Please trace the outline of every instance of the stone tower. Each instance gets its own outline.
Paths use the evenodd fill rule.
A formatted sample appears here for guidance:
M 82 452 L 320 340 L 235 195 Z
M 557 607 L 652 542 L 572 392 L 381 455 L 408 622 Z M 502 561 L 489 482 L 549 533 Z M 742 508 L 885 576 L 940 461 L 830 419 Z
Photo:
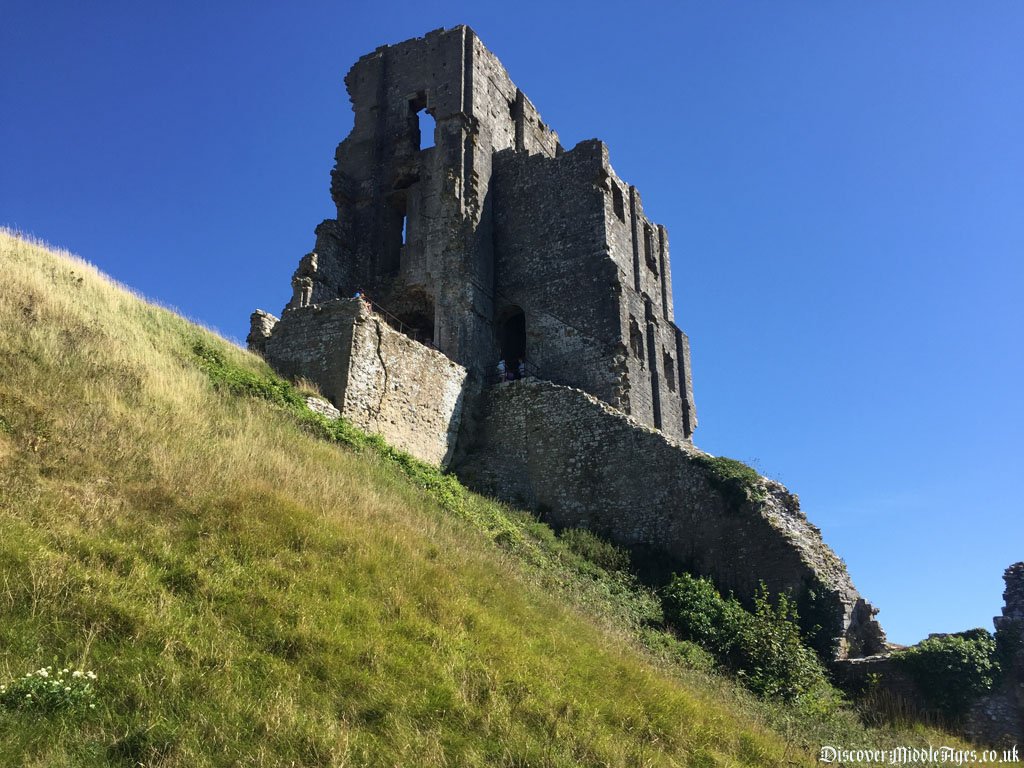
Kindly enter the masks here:
M 689 440 L 696 425 L 688 339 L 674 324 L 667 231 L 645 216 L 638 192 L 614 174 L 605 144 L 591 139 L 566 152 L 532 104 L 470 28 L 461 26 L 376 50 L 358 60 L 345 79 L 355 116 L 353 130 L 338 146 L 330 189 L 338 214 L 316 227 L 315 272 L 300 263 L 291 310 L 363 292 L 405 332 L 432 345 L 478 378 L 492 371 L 499 359 L 524 359 L 531 373 L 546 380 L 579 388 L 676 439 Z M 257 332 L 254 345 L 266 352 L 272 329 Z

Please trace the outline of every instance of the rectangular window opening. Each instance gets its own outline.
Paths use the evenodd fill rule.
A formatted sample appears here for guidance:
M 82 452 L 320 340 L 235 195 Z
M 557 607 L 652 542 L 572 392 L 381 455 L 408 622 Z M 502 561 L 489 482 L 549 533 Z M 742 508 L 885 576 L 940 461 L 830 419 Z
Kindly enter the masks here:
M 436 133 L 436 121 L 432 110 L 427 107 L 426 94 L 421 92 L 414 98 L 409 101 L 409 108 L 414 147 L 418 150 L 422 150 L 435 147 Z
M 618 185 L 612 181 L 613 210 L 616 216 L 623 222 L 625 221 L 624 206 L 624 200 L 622 192 Z

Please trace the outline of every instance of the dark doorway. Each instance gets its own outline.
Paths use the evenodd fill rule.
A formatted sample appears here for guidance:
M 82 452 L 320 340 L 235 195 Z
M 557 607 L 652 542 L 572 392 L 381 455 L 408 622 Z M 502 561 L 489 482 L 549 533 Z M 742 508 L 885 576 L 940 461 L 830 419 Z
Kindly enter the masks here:
M 498 326 L 498 336 L 501 358 L 508 363 L 513 363 L 526 358 L 526 327 L 524 311 L 518 307 L 510 307 L 501 314 L 503 318 Z
M 433 347 L 434 329 L 434 318 L 432 313 L 418 311 L 404 314 L 400 318 L 403 328 L 403 332 L 411 338 L 419 342 Z

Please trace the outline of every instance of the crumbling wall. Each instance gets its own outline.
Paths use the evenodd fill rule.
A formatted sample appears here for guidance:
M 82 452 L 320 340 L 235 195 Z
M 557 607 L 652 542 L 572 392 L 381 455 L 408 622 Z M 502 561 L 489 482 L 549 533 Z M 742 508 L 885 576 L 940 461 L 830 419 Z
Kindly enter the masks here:
M 254 345 L 250 334 L 250 349 L 259 352 L 278 373 L 291 380 L 305 379 L 316 384 L 325 397 L 337 406 L 342 402 L 347 383 L 353 324 L 359 309 L 357 301 L 337 300 L 303 307 L 286 309 L 273 327 L 272 332 L 259 346 Z
M 710 456 L 642 425 L 580 390 L 529 379 L 495 386 L 486 393 L 486 420 L 477 449 L 455 469 L 475 489 L 538 510 L 555 526 L 586 527 L 609 536 L 621 545 L 658 550 L 689 570 L 712 577 L 721 588 L 750 599 L 762 580 L 772 592 L 791 592 L 801 606 L 804 620 L 824 626 L 818 647 L 826 656 L 864 655 L 881 651 L 885 638 L 870 606 L 858 595 L 841 560 L 822 542 L 819 530 L 806 520 L 795 497 L 779 484 L 761 477 L 749 494 L 717 476 Z
M 324 395 L 338 408 L 342 416 L 367 431 L 383 436 L 390 444 L 432 464 L 446 464 L 454 451 L 462 410 L 466 370 L 442 354 L 399 333 L 359 300 L 339 300 L 286 311 L 263 343 L 263 355 L 274 368 L 289 378 L 304 378 L 316 384 Z
M 993 692 L 978 702 L 968 717 L 967 732 L 978 741 L 989 744 L 1024 744 L 1024 562 L 1019 562 L 1007 568 L 1004 574 L 1005 586 L 1003 615 L 994 618 L 997 648 L 1002 668 L 1001 680 Z
M 466 370 L 442 354 L 410 339 L 392 328 L 378 316 L 363 311 L 354 323 L 347 385 L 341 410 L 343 416 L 369 432 L 381 435 L 392 445 L 432 464 L 446 464 L 454 451 L 463 405 L 463 388 L 467 375 Z

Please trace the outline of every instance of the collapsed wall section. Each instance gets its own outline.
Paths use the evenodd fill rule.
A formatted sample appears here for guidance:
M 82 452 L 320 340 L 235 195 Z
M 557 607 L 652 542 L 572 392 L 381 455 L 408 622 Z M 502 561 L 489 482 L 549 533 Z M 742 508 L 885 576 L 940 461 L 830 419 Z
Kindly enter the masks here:
M 587 527 L 625 546 L 658 551 L 682 568 L 713 578 L 720 588 L 751 599 L 762 580 L 773 593 L 790 592 L 796 599 L 808 628 L 816 624 L 822 627 L 811 640 L 826 658 L 876 653 L 884 647 L 884 634 L 874 618 L 875 611 L 857 593 L 841 560 L 821 540 L 820 531 L 806 520 L 795 497 L 779 484 L 761 477 L 747 490 L 722 478 L 712 457 L 642 425 L 583 391 L 531 379 L 499 385 L 487 391 L 487 417 L 477 449 L 455 469 L 472 488 L 540 511 L 555 527 Z
M 367 431 L 383 436 L 391 445 L 431 464 L 445 464 L 453 454 L 461 417 L 466 370 L 442 354 L 396 331 L 359 300 L 338 300 L 286 311 L 264 343 L 263 354 L 269 363 L 285 377 L 310 380 L 340 410 L 341 416 Z

